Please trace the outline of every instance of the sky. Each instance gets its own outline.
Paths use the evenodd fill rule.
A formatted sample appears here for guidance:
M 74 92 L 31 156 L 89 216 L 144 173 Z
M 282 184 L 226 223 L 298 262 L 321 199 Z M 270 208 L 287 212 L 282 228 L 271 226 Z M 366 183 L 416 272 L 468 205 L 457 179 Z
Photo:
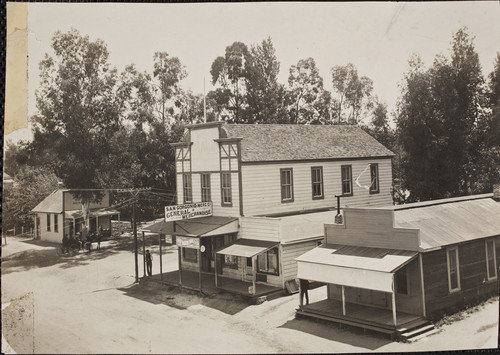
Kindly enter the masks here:
M 249 46 L 258 44 L 270 36 L 281 64 L 279 81 L 286 85 L 290 66 L 310 56 L 315 59 L 326 89 L 331 90 L 331 67 L 353 63 L 358 69 L 358 73 L 373 80 L 375 94 L 393 110 L 400 92 L 399 85 L 408 67 L 408 60 L 413 53 L 420 55 L 426 66 L 431 66 L 436 54 L 448 55 L 453 34 L 464 25 L 475 37 L 475 44 L 485 76 L 492 71 L 497 52 L 500 52 L 500 1 L 441 2 L 309 3 L 197 3 L 193 4 L 95 3 L 28 3 L 29 52 L 28 77 L 28 115 L 36 114 L 35 91 L 40 83 L 38 65 L 46 53 L 51 54 L 51 38 L 57 30 L 64 32 L 74 28 L 93 39 L 102 39 L 108 46 L 110 63 L 120 71 L 133 62 L 139 70 L 152 72 L 154 52 L 165 51 L 171 56 L 178 57 L 188 72 L 188 77 L 181 82 L 181 86 L 198 94 L 211 90 L 210 66 L 216 57 L 224 55 L 225 48 L 237 40 Z

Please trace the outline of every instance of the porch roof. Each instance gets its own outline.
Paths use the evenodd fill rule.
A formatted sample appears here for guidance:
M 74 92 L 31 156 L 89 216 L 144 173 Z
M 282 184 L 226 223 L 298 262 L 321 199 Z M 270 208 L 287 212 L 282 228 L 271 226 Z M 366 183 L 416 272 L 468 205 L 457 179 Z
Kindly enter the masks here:
M 98 209 L 89 211 L 89 216 L 92 217 L 101 217 L 106 216 L 119 215 L 120 213 L 118 210 L 110 208 L 100 208 L 102 209 Z M 83 214 L 81 210 L 68 210 L 70 211 L 65 211 L 65 218 L 83 218 Z
M 184 220 L 173 222 L 168 222 L 162 221 L 145 228 L 144 231 L 161 234 L 198 237 L 209 236 L 213 235 L 234 233 L 238 232 L 239 227 L 238 222 L 238 218 L 214 216 L 209 216 L 207 217 L 202 217 L 188 220 Z M 174 222 L 175 224 L 175 233 L 174 230 Z
M 336 245 L 324 245 L 311 250 L 295 259 L 298 264 L 298 278 L 347 286 L 363 288 L 387 292 L 392 292 L 393 288 L 392 283 L 393 273 L 408 263 L 416 257 L 418 253 L 414 251 L 394 250 L 388 249 L 361 247 L 355 247 Z
M 231 255 L 235 256 L 246 257 L 252 257 L 259 254 L 264 252 L 278 245 L 280 243 L 274 242 L 257 240 L 247 239 L 237 239 L 234 243 L 216 252 L 218 254 Z

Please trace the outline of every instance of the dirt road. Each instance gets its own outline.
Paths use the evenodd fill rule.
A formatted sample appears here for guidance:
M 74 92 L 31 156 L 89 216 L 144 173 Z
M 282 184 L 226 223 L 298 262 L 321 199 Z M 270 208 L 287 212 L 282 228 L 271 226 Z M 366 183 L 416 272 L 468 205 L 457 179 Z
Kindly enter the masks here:
M 154 285 L 134 284 L 134 263 L 131 240 L 126 238 L 119 243 L 112 241 L 103 243 L 101 251 L 80 254 L 74 257 L 58 257 L 52 246 L 10 239 L 9 245 L 2 247 L 2 304 L 12 303 L 2 311 L 2 329 L 6 339 L 16 352 L 52 353 L 270 353 L 365 352 L 370 350 L 386 352 L 449 349 L 496 348 L 498 337 L 498 300 L 486 304 L 463 320 L 443 327 L 440 333 L 412 343 L 394 343 L 382 338 L 367 336 L 326 324 L 293 319 L 298 300 L 297 294 L 251 306 L 224 293 L 213 297 L 204 297 Z M 174 246 L 164 249 L 163 270 L 174 270 L 177 266 L 177 252 Z M 326 290 L 322 287 L 310 291 L 311 302 L 324 299 Z M 159 272 L 157 246 L 147 243 L 155 258 L 153 273 Z

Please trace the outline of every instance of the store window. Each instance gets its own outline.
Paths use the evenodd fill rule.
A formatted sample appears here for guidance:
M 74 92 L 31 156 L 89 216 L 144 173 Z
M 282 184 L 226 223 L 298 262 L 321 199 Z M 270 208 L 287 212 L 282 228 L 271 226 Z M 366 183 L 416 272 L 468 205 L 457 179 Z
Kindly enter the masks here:
M 279 266 L 278 253 L 278 247 L 275 247 L 262 254 L 258 255 L 257 260 L 258 272 L 264 273 L 268 274 L 279 275 L 279 269 L 278 264 Z
M 449 287 L 449 291 L 452 292 L 460 290 L 460 277 L 459 262 L 458 247 L 453 247 L 448 249 L 447 250 L 447 259 L 448 273 Z
M 198 251 L 197 249 L 189 248 L 182 248 L 183 260 L 187 262 L 197 263 L 198 261 Z
M 496 252 L 495 249 L 495 241 L 493 240 L 488 240 L 484 243 L 486 243 L 486 258 L 487 274 L 487 278 L 488 280 L 492 280 L 497 278 Z

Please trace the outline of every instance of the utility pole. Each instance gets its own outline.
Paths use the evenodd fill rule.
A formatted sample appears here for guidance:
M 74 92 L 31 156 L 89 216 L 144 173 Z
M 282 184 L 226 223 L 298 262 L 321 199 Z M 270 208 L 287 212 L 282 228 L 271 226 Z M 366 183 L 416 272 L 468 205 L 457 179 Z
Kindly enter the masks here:
M 137 227 L 137 223 L 136 206 L 138 198 L 139 193 L 152 190 L 150 188 L 131 188 L 127 189 L 117 189 L 116 191 L 120 193 L 131 193 L 133 200 L 133 205 L 132 203 L 133 209 L 132 224 L 134 239 L 134 248 L 135 270 L 135 282 L 139 282 L 138 261 L 138 250 Z

